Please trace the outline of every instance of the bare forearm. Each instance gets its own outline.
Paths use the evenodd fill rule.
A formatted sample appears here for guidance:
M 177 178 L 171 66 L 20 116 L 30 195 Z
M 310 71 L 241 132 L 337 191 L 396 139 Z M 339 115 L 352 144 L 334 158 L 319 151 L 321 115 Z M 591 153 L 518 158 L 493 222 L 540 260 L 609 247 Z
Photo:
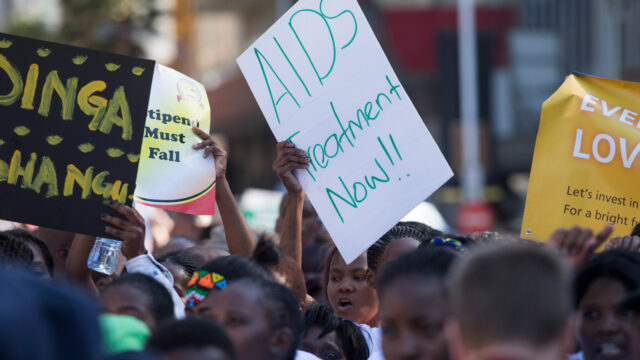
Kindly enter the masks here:
M 283 255 L 293 257 L 300 267 L 302 264 L 302 219 L 305 195 L 304 191 L 300 191 L 300 192 L 288 194 L 283 226 L 280 243 L 280 249 Z
M 240 209 L 233 196 L 228 182 L 225 177 L 217 180 L 216 189 L 216 200 L 224 228 L 226 238 L 230 253 L 238 255 L 251 256 L 255 245 L 250 229 L 244 218 Z
M 95 237 L 81 234 L 76 234 L 75 236 L 67 257 L 65 270 L 68 277 L 87 288 L 93 294 L 98 295 L 98 291 L 91 277 L 91 271 L 87 266 L 87 261 L 92 248 L 96 239 Z

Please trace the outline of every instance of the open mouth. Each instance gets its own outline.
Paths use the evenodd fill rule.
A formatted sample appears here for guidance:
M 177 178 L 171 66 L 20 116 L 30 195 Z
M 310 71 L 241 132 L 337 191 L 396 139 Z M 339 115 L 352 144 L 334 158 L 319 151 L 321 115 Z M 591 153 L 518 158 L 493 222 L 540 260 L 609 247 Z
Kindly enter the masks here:
M 337 310 L 340 312 L 345 312 L 353 308 L 353 303 L 347 298 L 340 298 L 338 301 L 337 306 Z

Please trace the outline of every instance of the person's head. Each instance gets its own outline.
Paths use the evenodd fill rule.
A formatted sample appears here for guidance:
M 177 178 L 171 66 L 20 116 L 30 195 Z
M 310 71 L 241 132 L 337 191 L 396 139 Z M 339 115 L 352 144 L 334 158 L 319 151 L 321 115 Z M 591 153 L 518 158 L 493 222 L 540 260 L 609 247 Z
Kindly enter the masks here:
M 521 358 L 559 360 L 564 359 L 572 344 L 572 329 L 570 325 L 571 303 L 570 284 L 568 272 L 561 260 L 542 247 L 529 245 L 515 245 L 478 249 L 468 257 L 462 257 L 458 265 L 452 270 L 450 288 L 453 317 L 446 325 L 450 351 L 457 359 L 471 359 L 481 356 L 487 358 Z
M 135 274 L 126 273 L 116 278 L 105 287 L 101 294 L 101 301 L 105 312 L 114 314 L 129 315 L 137 318 L 144 322 L 151 330 L 155 329 L 156 325 L 167 320 L 173 319 L 174 315 L 174 309 L 173 302 L 169 293 L 166 288 L 151 277 L 142 274 L 134 273 Z
M 195 271 L 197 270 L 197 264 L 190 259 L 186 257 L 174 254 L 172 255 L 168 255 L 157 259 L 157 261 L 167 268 L 168 271 L 172 274 L 174 282 L 174 288 L 181 298 L 185 297 L 188 284 Z
M 415 250 L 425 239 L 422 233 L 414 227 L 400 223 L 392 228 L 367 249 L 367 265 L 375 274 L 388 262 L 404 254 Z M 372 285 L 375 285 L 376 279 L 372 276 L 369 280 Z
M 616 305 L 620 310 L 624 312 L 628 312 L 632 314 L 632 322 L 636 323 L 632 326 L 632 333 L 630 338 L 632 346 L 631 357 L 633 359 L 640 359 L 640 287 L 627 296 L 620 302 Z
M 387 264 L 380 275 L 377 290 L 380 301 L 379 319 L 382 327 L 382 343 L 384 355 L 387 360 L 405 359 L 436 360 L 448 360 L 448 353 L 444 325 L 450 314 L 450 308 L 445 283 L 445 276 L 456 258 L 455 254 L 444 249 L 420 249 L 414 252 L 403 255 Z
M 186 311 L 189 313 L 200 313 L 210 307 L 206 306 L 200 306 L 211 293 L 224 289 L 229 282 L 244 278 L 260 278 L 273 280 L 270 274 L 262 267 L 255 262 L 243 256 L 237 255 L 231 255 L 217 258 L 206 263 L 195 272 L 189 282 L 186 294 Z
M 302 222 L 301 226 L 302 228 L 302 245 L 308 245 L 314 243 L 319 236 L 325 231 L 324 226 L 315 209 L 307 197 L 306 197 L 303 205 Z M 288 194 L 285 194 L 282 199 L 279 210 L 279 216 L 276 222 L 275 229 L 278 234 L 282 235 L 282 228 L 284 225 L 284 218 L 286 210 Z
M 0 266 L 8 268 L 13 268 L 15 267 L 25 269 L 29 269 L 33 261 L 34 255 L 30 247 L 22 240 L 3 232 L 0 232 Z
M 66 259 L 74 239 L 75 234 L 69 232 L 53 229 L 42 227 L 40 227 L 34 231 L 34 235 L 36 236 L 44 242 L 48 248 L 53 258 L 54 270 L 54 276 L 65 276 Z
M 303 315 L 303 328 L 302 337 L 298 349 L 311 353 L 315 355 L 322 360 L 366 360 L 369 356 L 369 348 L 362 332 L 357 325 L 350 321 L 340 318 L 330 306 L 326 305 L 312 305 L 306 309 Z
M 586 360 L 607 359 L 612 357 L 616 359 L 632 359 L 632 336 L 635 326 L 631 312 L 616 306 L 632 291 L 640 287 L 640 253 L 627 250 L 618 249 L 606 251 L 590 260 L 578 273 L 574 280 L 574 299 L 577 312 L 577 338 Z
M 176 320 L 169 321 L 159 325 L 147 342 L 147 349 L 162 354 L 164 360 L 236 360 L 235 351 L 232 342 L 224 330 L 217 324 L 211 321 L 205 319 L 191 318 Z
M 290 288 L 296 295 L 300 304 L 304 304 L 307 294 L 304 277 L 300 268 L 294 259 L 287 257 L 283 257 L 277 247 L 271 240 L 261 239 L 257 243 L 251 258 L 268 271 L 277 282 Z
M 51 279 L 53 276 L 54 267 L 53 258 L 46 244 L 32 233 L 22 229 L 13 229 L 5 232 L 7 234 L 23 241 L 27 244 L 33 253 L 33 260 L 31 263 L 31 269 L 34 274 L 45 279 Z
M 402 224 L 408 226 L 412 227 L 419 231 L 423 236 L 425 241 L 431 240 L 436 237 L 442 237 L 445 235 L 442 231 L 435 229 L 428 225 L 421 222 L 415 221 L 403 221 Z
M 176 253 L 191 247 L 196 246 L 196 242 L 189 238 L 182 236 L 177 236 L 170 239 L 163 247 L 157 248 L 154 252 L 154 257 L 159 258 L 164 257 L 170 254 Z
M 300 310 L 296 296 L 288 288 L 273 281 L 255 277 L 251 277 L 229 282 L 227 287 L 219 291 L 214 291 L 199 304 L 198 315 L 220 323 L 225 329 L 235 345 L 238 360 L 293 360 L 298 342 L 301 328 Z
M 181 250 L 178 255 L 186 257 L 190 259 L 194 262 L 200 267 L 212 260 L 222 257 L 229 256 L 229 253 L 226 251 L 221 249 L 205 246 L 194 246 Z
M 370 284 L 367 280 L 370 270 L 367 266 L 367 254 L 364 253 L 354 260 L 351 264 L 347 264 L 335 247 L 328 254 L 323 275 L 324 293 L 330 305 L 336 312 L 340 316 L 360 324 L 365 324 L 374 325 L 376 321 L 376 317 L 378 310 L 378 301 L 375 289 Z

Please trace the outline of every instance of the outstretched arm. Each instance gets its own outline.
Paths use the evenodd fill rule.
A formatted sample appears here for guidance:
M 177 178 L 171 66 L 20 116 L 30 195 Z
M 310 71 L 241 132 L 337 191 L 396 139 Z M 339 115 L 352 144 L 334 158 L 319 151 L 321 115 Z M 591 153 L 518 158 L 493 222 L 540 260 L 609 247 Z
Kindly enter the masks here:
M 230 253 L 240 255 L 251 256 L 255 245 L 251 232 L 234 197 L 226 178 L 227 156 L 227 152 L 218 145 L 211 135 L 194 126 L 192 128 L 195 134 L 199 136 L 203 141 L 193 146 L 194 149 L 204 149 L 203 157 L 208 158 L 209 154 L 213 155 L 216 173 L 216 202 L 221 216 Z
M 296 149 L 293 143 L 285 141 L 277 144 L 277 157 L 273 164 L 273 169 L 279 177 L 287 191 L 287 197 L 285 214 L 280 243 L 280 248 L 283 255 L 292 257 L 300 267 L 302 264 L 302 219 L 305 194 L 298 180 L 292 172 L 296 169 L 306 169 L 310 161 L 303 150 Z

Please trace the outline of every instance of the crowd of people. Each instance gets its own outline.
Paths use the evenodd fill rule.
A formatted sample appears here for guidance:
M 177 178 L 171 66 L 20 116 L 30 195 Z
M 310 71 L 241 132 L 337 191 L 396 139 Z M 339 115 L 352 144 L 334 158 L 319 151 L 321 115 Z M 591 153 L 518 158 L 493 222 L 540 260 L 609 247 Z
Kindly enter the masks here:
M 0 360 L 39 359 L 301 360 L 305 359 L 346 360 L 388 359 L 466 360 L 603 359 L 640 360 L 640 233 L 609 240 L 614 227 L 607 225 L 598 234 L 584 228 L 558 229 L 545 244 L 490 233 L 458 235 L 445 233 L 419 222 L 399 222 L 349 265 L 334 246 L 293 172 L 309 165 L 307 155 L 289 142 L 278 143 L 273 168 L 286 188 L 274 234 L 256 233 L 246 224 L 226 179 L 226 153 L 209 134 L 193 129 L 204 140 L 193 147 L 204 151 L 216 168 L 216 200 L 223 224 L 208 231 L 186 231 L 153 250 L 144 241 L 152 231 L 136 208 L 114 202 L 106 204 L 121 216 L 101 215 L 107 234 L 123 242 L 117 269 L 111 276 L 90 270 L 86 263 L 96 238 L 52 229 L 21 226 L 0 233 Z M 183 226 L 181 214 L 172 214 L 176 226 Z

